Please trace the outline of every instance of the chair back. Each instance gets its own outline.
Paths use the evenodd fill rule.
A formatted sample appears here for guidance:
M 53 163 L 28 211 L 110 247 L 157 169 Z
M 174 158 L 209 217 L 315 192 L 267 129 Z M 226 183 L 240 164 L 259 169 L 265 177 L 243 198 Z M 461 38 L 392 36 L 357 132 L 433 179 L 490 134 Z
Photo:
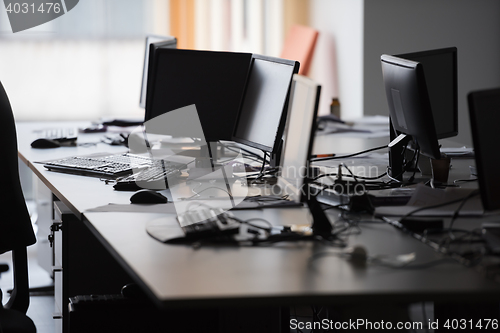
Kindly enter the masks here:
M 14 119 L 9 100 L 3 86 L 0 81 L 0 123 L 2 127 L 0 131 L 0 248 L 0 254 L 9 251 L 13 251 L 14 290 L 6 306 L 26 313 L 29 303 L 28 275 L 27 266 L 27 254 L 26 247 L 35 243 L 36 240 L 20 183 L 18 165 L 17 139 Z

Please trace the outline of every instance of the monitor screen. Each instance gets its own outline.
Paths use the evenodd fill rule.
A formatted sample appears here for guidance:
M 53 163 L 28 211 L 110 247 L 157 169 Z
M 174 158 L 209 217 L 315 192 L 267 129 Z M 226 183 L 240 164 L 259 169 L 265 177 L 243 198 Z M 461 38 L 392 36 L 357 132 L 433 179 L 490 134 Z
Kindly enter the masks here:
M 253 55 L 252 60 L 251 67 L 239 116 L 234 133 L 233 140 L 268 152 L 274 152 L 278 147 L 282 137 L 286 118 L 286 112 L 288 105 L 289 90 L 293 75 L 298 72 L 299 67 L 299 63 L 295 61 L 274 58 L 257 55 Z
M 500 209 L 500 173 L 498 170 L 500 163 L 500 154 L 497 153 L 498 125 L 500 122 L 500 89 L 487 90 L 472 92 L 468 95 L 468 101 L 471 129 L 476 162 L 477 174 L 481 198 L 483 205 L 486 210 L 493 210 Z
M 381 58 L 383 77 L 390 114 L 392 124 L 395 130 L 399 133 L 410 135 L 417 144 L 421 153 L 429 157 L 436 159 L 440 158 L 439 146 L 437 137 L 425 78 L 422 66 L 420 63 L 393 56 L 386 55 L 382 55 Z
M 140 107 L 145 109 L 146 105 L 146 96 L 148 79 L 148 75 L 150 56 L 150 48 L 151 44 L 156 44 L 156 48 L 161 47 L 176 48 L 177 42 L 176 38 L 169 36 L 162 36 L 150 35 L 146 37 L 145 55 L 144 60 L 142 80 L 140 100 Z
M 298 201 L 304 201 L 304 180 L 307 175 L 308 163 L 312 150 L 316 126 L 316 122 L 321 86 L 312 80 L 306 77 L 296 74 L 293 79 L 290 97 L 290 103 L 285 130 L 285 140 L 281 162 L 281 171 L 278 182 L 284 193 L 289 195 L 291 200 Z
M 397 57 L 414 61 L 422 64 L 427 86 L 432 111 L 438 139 L 452 137 L 458 135 L 458 113 L 457 90 L 457 47 L 433 50 L 397 55 Z
M 243 94 L 250 63 L 251 54 L 243 53 L 219 52 L 172 49 L 158 49 L 154 61 L 154 67 L 151 72 L 152 89 L 148 89 L 148 95 L 146 107 L 146 121 L 164 113 L 194 104 L 198 112 L 202 128 L 207 141 L 231 140 L 232 134 Z M 185 136 L 191 136 L 187 132 Z

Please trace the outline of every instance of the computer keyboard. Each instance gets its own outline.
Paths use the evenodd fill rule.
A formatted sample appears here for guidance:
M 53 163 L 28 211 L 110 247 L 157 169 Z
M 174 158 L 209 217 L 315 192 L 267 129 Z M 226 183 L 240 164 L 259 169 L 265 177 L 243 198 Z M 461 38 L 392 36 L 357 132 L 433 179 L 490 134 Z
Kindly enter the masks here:
M 209 237 L 233 235 L 239 232 L 240 223 L 233 219 L 233 215 L 220 208 L 209 208 L 205 209 L 201 209 L 192 211 L 187 211 L 178 215 L 177 219 L 186 237 L 192 239 L 200 239 Z
M 44 129 L 39 131 L 35 131 L 38 133 L 39 138 L 45 138 L 54 140 L 59 141 L 67 141 L 76 140 L 78 135 L 78 128 L 52 128 L 50 129 Z
M 153 164 L 151 158 L 125 153 L 127 154 L 112 155 L 97 157 L 71 157 L 45 163 L 44 165 L 47 169 L 77 174 L 93 176 L 98 176 L 117 177 L 132 173 L 134 168 Z
M 123 178 L 118 179 L 113 187 L 118 191 L 135 191 L 142 188 L 155 189 L 163 189 L 168 188 L 167 176 L 169 181 L 176 177 L 181 175 L 181 170 L 186 166 L 180 164 L 168 162 L 170 163 L 155 163 L 155 165 L 147 167 L 145 169 Z
M 171 176 L 180 175 L 180 170 L 186 167 L 186 164 L 179 163 L 158 159 L 126 153 L 126 154 L 109 155 L 100 157 L 94 157 L 90 156 L 84 157 L 71 157 L 45 163 L 44 165 L 47 169 L 82 175 L 99 176 L 114 178 L 131 174 L 130 176 L 120 179 L 118 183 L 125 188 L 127 184 L 131 185 L 141 181 L 150 183 L 159 182 L 159 186 L 165 187 L 165 178 Z M 118 189 L 115 184 L 115 189 L 122 190 L 130 190 L 137 189 L 137 187 L 128 189 Z M 136 172 L 133 175 L 134 168 Z

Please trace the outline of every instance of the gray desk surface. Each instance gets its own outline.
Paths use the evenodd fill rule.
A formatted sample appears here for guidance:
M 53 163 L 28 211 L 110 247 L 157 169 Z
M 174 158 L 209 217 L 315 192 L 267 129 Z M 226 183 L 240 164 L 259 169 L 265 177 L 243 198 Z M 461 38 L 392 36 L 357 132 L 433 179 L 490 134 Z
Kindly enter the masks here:
M 80 154 L 88 154 L 100 151 L 121 152 L 123 148 L 110 147 L 102 144 L 88 148 L 62 148 L 47 150 L 34 150 L 29 145 L 34 138 L 33 129 L 40 128 L 40 123 L 18 123 L 18 147 L 20 157 L 51 190 L 77 214 L 81 215 L 88 226 L 112 254 L 153 299 L 166 306 L 209 306 L 239 304 L 271 305 L 308 303 L 403 302 L 426 300 L 498 300 L 500 295 L 500 285 L 484 277 L 472 268 L 468 268 L 452 263 L 419 270 L 390 268 L 372 265 L 359 268 L 342 258 L 331 256 L 310 261 L 311 255 L 324 251 L 338 252 L 339 249 L 314 243 L 287 243 L 266 247 L 216 247 L 206 246 L 198 249 L 181 245 L 165 245 L 151 238 L 144 229 L 149 221 L 160 218 L 173 221 L 176 216 L 147 213 L 84 213 L 87 209 L 109 203 L 128 203 L 130 193 L 115 191 L 98 179 L 51 172 L 44 169 L 42 165 L 32 162 Z M 440 258 L 431 248 L 390 226 L 379 223 L 362 223 L 361 233 L 348 238 L 349 245 L 363 244 L 371 255 L 417 253 L 417 263 L 424 263 Z M 296 208 L 287 210 L 272 209 L 236 213 L 242 218 L 262 217 L 274 224 L 306 224 L 311 219 L 306 209 Z M 332 221 L 338 218 L 338 212 L 329 210 Z M 84 140 L 96 141 L 99 136 L 94 135 Z

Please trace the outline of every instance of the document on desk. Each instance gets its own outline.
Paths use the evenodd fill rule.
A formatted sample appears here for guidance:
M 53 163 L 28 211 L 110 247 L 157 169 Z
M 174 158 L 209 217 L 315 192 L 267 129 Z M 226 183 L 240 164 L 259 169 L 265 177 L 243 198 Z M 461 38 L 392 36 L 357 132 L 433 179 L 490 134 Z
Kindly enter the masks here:
M 442 147 L 441 146 L 440 151 L 445 154 L 452 158 L 474 158 L 474 149 L 463 146 L 464 147 L 456 148 L 448 148 Z
M 345 137 L 368 138 L 389 137 L 389 121 L 388 117 L 376 116 L 374 117 L 367 117 L 359 119 L 356 119 L 351 122 L 343 124 L 344 123 L 327 123 L 326 127 L 322 130 L 318 131 L 318 135 L 335 134 L 340 134 Z
M 171 214 L 176 214 L 175 206 L 173 203 L 159 204 L 116 204 L 110 203 L 110 204 L 97 207 L 86 210 L 85 212 L 115 212 L 138 213 L 148 213 Z
M 431 206 L 466 198 L 474 189 L 455 188 L 437 189 L 433 189 L 422 184 L 418 184 L 411 198 L 407 204 L 403 206 L 384 206 L 375 208 L 375 216 L 403 216 L 416 209 L 427 206 Z M 459 212 L 459 216 L 480 216 L 484 214 L 484 210 L 480 198 L 479 194 L 468 199 Z M 426 209 L 415 213 L 414 216 L 452 216 L 463 201 L 460 201 L 455 203 L 436 208 Z

